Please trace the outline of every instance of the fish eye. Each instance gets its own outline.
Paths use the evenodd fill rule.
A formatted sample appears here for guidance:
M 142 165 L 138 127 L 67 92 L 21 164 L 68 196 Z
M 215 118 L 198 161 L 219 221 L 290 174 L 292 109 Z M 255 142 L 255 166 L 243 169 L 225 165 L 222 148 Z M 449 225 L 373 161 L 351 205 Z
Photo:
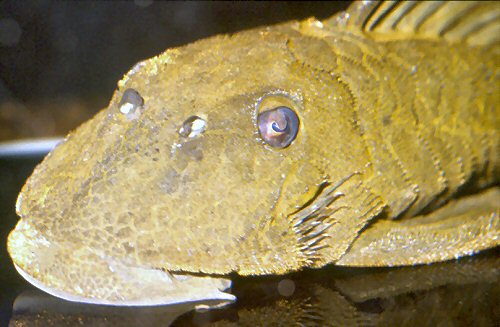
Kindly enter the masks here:
M 297 114 L 291 109 L 285 106 L 281 106 L 260 113 L 257 120 L 258 124 L 259 132 L 263 140 L 272 147 L 280 148 L 284 148 L 288 146 L 293 142 L 297 135 L 299 126 L 299 120 Z

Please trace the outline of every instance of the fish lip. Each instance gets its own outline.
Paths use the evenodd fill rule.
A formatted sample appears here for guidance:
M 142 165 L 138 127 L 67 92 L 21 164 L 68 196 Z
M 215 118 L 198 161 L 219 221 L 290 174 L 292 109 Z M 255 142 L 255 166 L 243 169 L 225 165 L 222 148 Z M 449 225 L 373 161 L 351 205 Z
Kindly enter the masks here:
M 61 264 L 53 261 L 42 262 L 40 258 L 51 260 L 59 256 L 58 248 L 65 249 L 59 245 L 53 244 L 30 225 L 26 219 L 20 219 L 14 230 L 8 236 L 8 250 L 16 270 L 25 280 L 39 289 L 51 295 L 69 301 L 99 305 L 120 306 L 149 306 L 170 305 L 182 303 L 192 303 L 201 308 L 216 308 L 225 306 L 235 301 L 237 297 L 224 291 L 231 287 L 231 280 L 222 276 L 215 276 L 185 272 L 173 272 L 163 269 L 157 269 L 145 266 L 141 267 L 133 264 L 126 264 L 116 258 L 96 255 L 96 265 L 107 265 L 113 274 L 104 278 L 118 278 L 130 285 L 138 285 L 139 289 L 152 290 L 154 294 L 134 292 L 129 298 L 126 292 L 112 298 L 100 298 L 86 291 L 66 287 L 67 280 L 65 276 L 61 281 L 58 276 L 40 274 L 46 264 Z M 79 283 L 75 282 L 77 288 Z M 80 269 L 77 265 L 75 269 Z
M 165 301 L 154 302 L 134 301 L 135 300 L 130 301 L 124 300 L 119 302 L 115 301 L 97 300 L 76 295 L 69 292 L 51 289 L 52 288 L 46 286 L 28 273 L 15 263 L 13 264 L 17 272 L 28 282 L 44 292 L 56 297 L 72 302 L 76 302 L 97 305 L 120 306 L 152 306 L 169 305 L 194 302 L 196 309 L 201 309 L 220 308 L 228 305 L 232 303 L 236 300 L 235 296 L 229 293 L 223 292 L 231 287 L 231 281 L 228 279 L 222 279 L 223 283 L 222 287 L 218 288 L 217 293 L 218 297 L 213 299 L 197 299 L 190 301 L 181 301 L 169 303 L 165 303 Z M 169 273 L 172 277 L 176 278 L 175 274 Z M 187 279 L 181 279 L 177 282 L 181 282 Z M 184 276 L 188 274 L 183 274 Z
M 57 292 L 54 291 L 40 282 L 35 278 L 25 271 L 19 266 L 15 263 L 13 263 L 16 270 L 22 277 L 32 285 L 45 292 L 56 297 L 65 299 L 66 300 L 74 302 L 85 302 L 85 298 L 77 296 L 68 292 L 61 291 Z

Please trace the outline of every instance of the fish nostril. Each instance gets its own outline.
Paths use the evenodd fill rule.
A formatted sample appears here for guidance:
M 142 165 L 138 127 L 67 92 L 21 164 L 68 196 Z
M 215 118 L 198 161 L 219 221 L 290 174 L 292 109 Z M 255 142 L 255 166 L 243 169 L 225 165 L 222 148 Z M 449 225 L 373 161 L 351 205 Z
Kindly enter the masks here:
M 118 102 L 118 107 L 121 113 L 127 116 L 127 118 L 132 119 L 137 118 L 139 113 L 139 108 L 143 107 L 144 103 L 144 100 L 139 93 L 139 92 L 134 89 L 130 88 L 125 90 L 119 103 Z
M 183 137 L 193 138 L 200 135 L 201 134 L 205 131 L 206 127 L 206 121 L 198 116 L 194 115 L 186 119 L 179 130 L 179 134 Z

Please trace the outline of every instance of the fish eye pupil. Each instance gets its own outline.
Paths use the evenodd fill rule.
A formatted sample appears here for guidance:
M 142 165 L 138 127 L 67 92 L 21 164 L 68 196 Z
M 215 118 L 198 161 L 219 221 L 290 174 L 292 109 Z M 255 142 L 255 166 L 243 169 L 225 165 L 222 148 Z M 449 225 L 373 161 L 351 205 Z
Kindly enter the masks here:
M 275 121 L 273 122 L 272 122 L 271 126 L 274 131 L 278 133 L 282 133 L 285 132 L 288 126 L 287 122 L 287 120 L 285 125 L 284 128 L 280 128 L 277 122 Z

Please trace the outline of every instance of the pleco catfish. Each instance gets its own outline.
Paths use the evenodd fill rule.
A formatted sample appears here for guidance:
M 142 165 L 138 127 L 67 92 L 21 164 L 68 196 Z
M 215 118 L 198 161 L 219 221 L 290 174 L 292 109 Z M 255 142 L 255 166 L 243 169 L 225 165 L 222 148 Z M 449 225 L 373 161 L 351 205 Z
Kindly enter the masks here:
M 116 305 L 151 305 L 211 299 L 227 304 L 236 298 L 223 291 L 230 287 L 229 274 L 252 275 L 279 274 L 331 264 L 349 266 L 391 266 L 425 264 L 457 258 L 499 245 L 500 161 L 499 65 L 500 7 L 499 2 L 354 2 L 348 10 L 322 22 L 311 19 L 209 38 L 172 50 L 138 64 L 121 80 L 109 106 L 69 135 L 35 170 L 19 196 L 16 209 L 21 219 L 8 238 L 8 250 L 19 273 L 35 286 L 67 300 Z

